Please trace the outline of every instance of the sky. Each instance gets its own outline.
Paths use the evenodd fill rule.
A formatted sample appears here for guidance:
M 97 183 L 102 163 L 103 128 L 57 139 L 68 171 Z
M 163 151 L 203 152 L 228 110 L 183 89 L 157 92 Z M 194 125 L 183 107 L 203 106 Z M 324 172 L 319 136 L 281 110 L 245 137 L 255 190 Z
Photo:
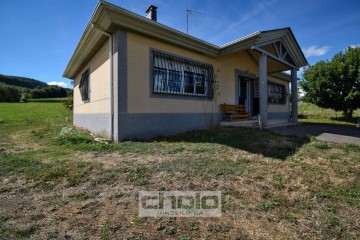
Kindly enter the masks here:
M 291 28 L 310 65 L 322 60 L 331 59 L 334 54 L 344 50 L 349 46 L 360 46 L 360 0 L 211 0 L 109 0 L 109 2 L 144 16 L 146 8 L 152 4 L 158 7 L 158 22 L 186 33 L 186 9 L 192 9 L 200 12 L 189 15 L 189 34 L 213 44 L 222 45 L 254 32 L 287 27 Z M 66 87 L 71 87 L 71 80 L 61 77 L 97 4 L 98 0 L 1 0 L 0 7 L 0 74 L 28 77 Z

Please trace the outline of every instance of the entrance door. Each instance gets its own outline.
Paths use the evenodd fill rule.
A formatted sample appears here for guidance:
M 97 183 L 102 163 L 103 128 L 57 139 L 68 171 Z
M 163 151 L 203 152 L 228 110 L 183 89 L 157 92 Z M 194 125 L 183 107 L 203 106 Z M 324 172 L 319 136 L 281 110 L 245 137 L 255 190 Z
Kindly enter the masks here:
M 238 88 L 239 104 L 245 105 L 245 111 L 249 113 L 250 113 L 250 100 L 251 96 L 250 87 L 250 80 L 246 78 L 239 76 L 238 78 L 239 84 L 238 82 L 239 90 Z

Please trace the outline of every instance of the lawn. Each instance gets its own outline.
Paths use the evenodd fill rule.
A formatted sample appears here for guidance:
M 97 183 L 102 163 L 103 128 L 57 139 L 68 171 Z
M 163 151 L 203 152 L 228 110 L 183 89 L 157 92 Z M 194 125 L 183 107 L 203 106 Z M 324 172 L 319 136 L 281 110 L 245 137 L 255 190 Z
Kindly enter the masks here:
M 0 239 L 194 239 L 356 239 L 360 234 L 360 189 L 359 180 L 360 146 L 348 144 L 337 144 L 320 142 L 315 140 L 280 136 L 270 132 L 244 128 L 197 131 L 145 141 L 126 141 L 119 144 L 107 144 L 94 142 L 90 134 L 71 128 L 71 123 L 64 121 L 69 113 L 61 103 L 40 103 L 0 103 Z M 139 190 L 216 190 L 222 193 L 222 216 L 218 218 L 142 218 L 138 216 L 138 194 Z
M 342 112 L 337 112 L 333 110 L 329 109 L 324 109 L 316 106 L 316 105 L 308 103 L 300 102 L 298 106 L 299 118 L 300 122 L 307 123 L 321 123 L 330 124 L 345 125 L 349 125 L 354 126 L 358 124 L 358 120 L 360 119 L 360 109 L 354 112 L 353 117 L 350 121 L 345 120 L 342 114 Z

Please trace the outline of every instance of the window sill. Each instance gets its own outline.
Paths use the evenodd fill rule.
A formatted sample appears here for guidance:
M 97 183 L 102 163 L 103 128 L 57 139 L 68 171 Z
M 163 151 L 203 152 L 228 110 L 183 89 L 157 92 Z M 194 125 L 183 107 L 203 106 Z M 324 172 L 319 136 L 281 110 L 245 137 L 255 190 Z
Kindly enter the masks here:
M 172 93 L 163 93 L 165 92 L 160 93 L 156 92 L 152 92 L 150 96 L 150 97 L 155 98 L 171 99 L 188 100 L 199 100 L 212 101 L 213 97 L 211 97 L 204 95 L 191 95 Z

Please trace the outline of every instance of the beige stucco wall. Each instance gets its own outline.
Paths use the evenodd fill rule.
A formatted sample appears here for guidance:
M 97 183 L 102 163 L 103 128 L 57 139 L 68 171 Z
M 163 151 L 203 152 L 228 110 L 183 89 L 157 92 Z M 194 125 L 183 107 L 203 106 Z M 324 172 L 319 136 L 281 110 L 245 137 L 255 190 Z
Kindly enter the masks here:
M 208 57 L 161 42 L 144 37 L 134 33 L 127 33 L 128 43 L 128 63 L 127 67 L 128 71 L 128 113 L 194 113 L 219 111 L 219 104 L 226 103 L 234 104 L 236 92 L 235 87 L 235 69 L 237 69 L 258 75 L 258 65 L 244 52 L 237 53 L 215 59 Z M 151 97 L 150 74 L 150 53 L 151 49 L 159 50 L 187 58 L 213 65 L 215 75 L 218 82 L 218 90 L 215 90 L 213 99 L 208 100 L 184 97 L 175 99 L 164 95 L 160 97 Z M 288 100 L 285 105 L 279 104 L 268 104 L 268 112 L 288 112 L 289 106 Z M 269 76 L 269 80 L 281 83 L 288 86 L 287 82 Z
M 132 33 L 127 34 L 128 57 L 127 61 L 128 79 L 128 113 L 195 113 L 219 111 L 219 105 L 222 103 L 235 103 L 235 69 L 237 69 L 258 75 L 258 67 L 254 62 L 246 53 L 242 52 L 233 54 L 216 59 L 212 58 L 173 46 Z M 214 73 L 218 82 L 218 89 L 215 90 L 213 99 L 207 99 L 191 97 L 189 98 L 185 97 L 175 98 L 164 95 L 157 97 L 151 97 L 150 74 L 150 49 L 155 49 L 198 61 L 213 65 L 214 69 Z M 80 72 L 74 81 L 74 114 L 109 114 L 109 71 L 108 42 L 105 43 L 94 56 Z M 81 99 L 79 88 L 80 76 L 90 67 L 90 102 L 84 103 Z M 287 112 L 289 109 L 289 100 L 285 105 L 279 104 L 268 104 L 268 112 Z M 269 76 L 269 80 L 283 84 L 288 88 L 288 83 Z
M 74 114 L 90 114 L 109 113 L 109 92 L 110 86 L 109 82 L 110 74 L 110 65 L 108 47 L 109 45 L 108 40 L 98 51 L 80 72 L 74 80 Z M 90 102 L 84 102 L 82 101 L 79 89 L 79 85 L 82 75 L 89 67 L 90 69 L 89 83 L 90 87 Z
M 133 33 L 127 33 L 128 43 L 127 42 L 128 49 L 128 113 L 164 113 L 171 112 L 175 113 L 208 112 L 212 112 L 213 100 L 208 101 L 199 99 L 189 98 L 176 99 L 170 98 L 165 95 L 161 98 L 151 97 L 150 80 L 150 50 L 151 48 L 167 52 L 206 63 L 213 64 L 215 70 L 217 66 L 216 60 L 188 51 L 154 40 L 149 39 Z
M 235 103 L 235 69 L 237 69 L 251 73 L 257 74 L 257 66 L 254 62 L 247 54 L 242 52 L 223 57 L 216 59 L 208 57 L 154 40 L 132 33 L 128 33 L 128 113 L 153 113 L 182 112 L 186 113 L 197 112 L 210 112 L 219 110 L 219 104 L 224 103 Z M 205 63 L 212 64 L 214 68 L 214 73 L 218 82 L 218 88 L 214 93 L 214 98 L 209 100 L 189 98 L 175 99 L 165 95 L 162 97 L 151 97 L 150 74 L 150 49 L 159 50 Z

